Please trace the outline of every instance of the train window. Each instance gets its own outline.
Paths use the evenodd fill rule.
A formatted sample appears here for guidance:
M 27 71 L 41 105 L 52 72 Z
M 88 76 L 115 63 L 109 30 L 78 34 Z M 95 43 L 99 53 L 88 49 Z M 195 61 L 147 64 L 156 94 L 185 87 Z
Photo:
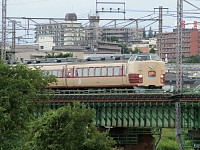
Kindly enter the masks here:
M 108 76 L 113 76 L 113 67 L 109 67 L 108 70 Z
M 101 76 L 106 76 L 107 74 L 107 69 L 108 68 L 104 67 L 102 68 L 101 69 Z
M 95 76 L 100 76 L 100 68 L 95 68 Z
M 144 56 L 140 55 L 142 56 L 137 56 L 136 61 L 143 61 L 150 60 L 150 56 Z
M 130 59 L 130 61 L 135 61 L 136 57 L 137 56 L 132 56 Z
M 77 76 L 80 77 L 82 76 L 82 68 L 78 68 L 77 71 Z
M 62 74 L 61 70 L 57 70 L 57 77 L 63 77 L 61 76 Z
M 119 74 L 119 67 L 114 67 L 114 76 L 118 76 Z
M 94 76 L 94 68 L 89 68 L 89 76 Z
M 87 77 L 88 75 L 88 68 L 83 68 L 83 76 Z
M 151 59 L 157 61 L 161 61 L 161 58 L 157 55 L 151 55 Z
M 58 76 L 58 70 L 53 70 L 52 73 L 53 74 L 51 75 Z
M 48 71 L 44 71 L 42 72 L 43 76 L 48 76 L 49 74 L 49 72 Z

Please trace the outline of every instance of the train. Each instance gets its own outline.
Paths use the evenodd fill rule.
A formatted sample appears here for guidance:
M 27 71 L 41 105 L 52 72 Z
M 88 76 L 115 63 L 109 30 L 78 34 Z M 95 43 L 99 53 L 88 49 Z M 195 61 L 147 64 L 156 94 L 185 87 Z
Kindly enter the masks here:
M 55 89 L 90 89 L 113 88 L 122 88 L 145 89 L 160 89 L 164 86 L 165 80 L 165 64 L 158 55 L 154 54 L 145 54 L 142 53 L 138 54 L 133 54 L 129 59 L 125 60 L 91 61 L 62 63 L 58 63 L 38 64 L 36 65 L 43 71 L 45 75 L 52 75 L 56 76 L 57 83 L 49 84 L 48 88 Z

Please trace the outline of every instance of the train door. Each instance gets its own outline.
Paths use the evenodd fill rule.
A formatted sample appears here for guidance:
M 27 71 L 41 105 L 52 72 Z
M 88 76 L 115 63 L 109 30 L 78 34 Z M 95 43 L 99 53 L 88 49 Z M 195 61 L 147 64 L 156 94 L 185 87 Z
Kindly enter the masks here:
M 120 71 L 122 74 L 122 83 L 124 86 L 127 82 L 127 77 L 126 76 L 127 72 L 127 68 L 125 67 L 127 67 L 124 63 L 121 68 L 121 71 Z
M 67 67 L 66 72 L 66 86 L 69 87 L 73 87 L 74 85 L 74 68 L 70 66 L 71 67 Z

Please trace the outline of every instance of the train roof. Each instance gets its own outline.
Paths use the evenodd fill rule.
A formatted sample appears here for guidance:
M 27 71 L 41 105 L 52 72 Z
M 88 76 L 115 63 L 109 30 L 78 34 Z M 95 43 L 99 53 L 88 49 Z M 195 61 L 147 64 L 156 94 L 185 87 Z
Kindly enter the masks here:
M 130 60 L 132 61 L 136 60 L 132 58 L 136 58 L 138 56 L 154 56 L 157 54 L 145 53 L 139 53 L 137 54 L 126 54 L 119 56 L 113 56 L 95 57 L 89 57 L 85 59 L 69 58 L 56 58 L 46 59 L 46 62 L 44 59 L 40 60 L 33 60 L 27 61 L 30 63 L 25 63 L 29 66 L 44 66 L 63 65 L 70 64 L 68 65 L 77 64 L 96 64 L 113 63 L 126 63 Z

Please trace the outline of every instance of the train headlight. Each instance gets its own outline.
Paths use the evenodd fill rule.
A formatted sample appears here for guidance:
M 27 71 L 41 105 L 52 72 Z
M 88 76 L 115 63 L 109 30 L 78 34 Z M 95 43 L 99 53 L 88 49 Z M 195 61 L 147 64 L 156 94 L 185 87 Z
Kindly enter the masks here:
M 163 74 L 159 77 L 164 78 L 164 75 Z
M 160 82 L 163 83 L 165 82 L 165 75 L 163 73 L 160 77 Z
M 143 78 L 143 74 L 142 76 L 140 73 L 139 78 Z

